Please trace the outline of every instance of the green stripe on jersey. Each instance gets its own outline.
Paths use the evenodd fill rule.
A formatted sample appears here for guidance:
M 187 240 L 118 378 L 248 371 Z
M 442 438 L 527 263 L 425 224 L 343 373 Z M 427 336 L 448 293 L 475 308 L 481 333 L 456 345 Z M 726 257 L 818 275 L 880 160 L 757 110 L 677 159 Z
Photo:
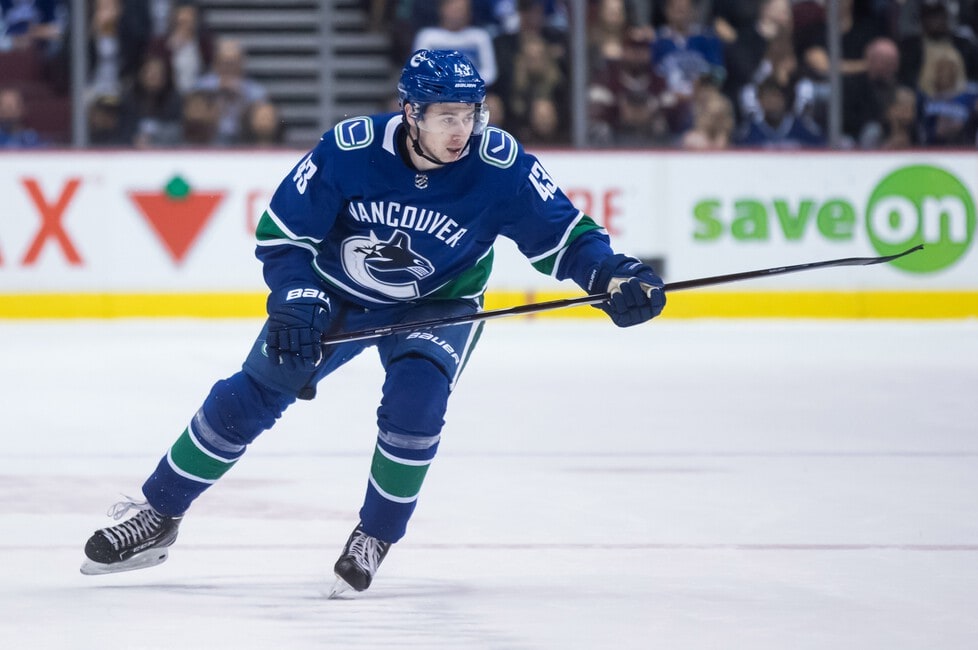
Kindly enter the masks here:
M 414 500 L 418 495 L 431 461 L 414 461 L 398 458 L 384 452 L 379 445 L 375 449 L 370 474 L 375 485 L 386 496 L 392 497 L 399 501 Z
M 259 241 L 282 239 L 289 239 L 288 235 L 282 231 L 269 214 L 268 211 L 264 211 L 258 223 L 256 230 L 256 236 Z
M 466 270 L 455 279 L 443 286 L 427 297 L 434 299 L 468 298 L 477 296 L 484 293 L 492 268 L 494 257 L 494 250 L 490 249 L 488 253 L 480 259 L 476 265 Z
M 256 227 L 256 238 L 259 243 L 264 242 L 281 242 L 284 240 L 290 241 L 302 245 L 315 246 L 317 242 L 314 238 L 295 235 L 291 235 L 280 227 L 267 209 L 263 213 Z
M 172 465 L 178 470 L 189 478 L 205 482 L 214 482 L 220 478 L 236 463 L 237 459 L 229 460 L 220 458 L 206 452 L 193 441 L 189 429 L 185 430 L 170 449 L 169 458 Z
M 590 216 L 584 215 L 572 230 L 563 247 L 555 253 L 537 261 L 532 264 L 535 269 L 547 275 L 553 275 L 555 265 L 560 254 L 568 249 L 578 237 L 587 232 L 601 228 Z

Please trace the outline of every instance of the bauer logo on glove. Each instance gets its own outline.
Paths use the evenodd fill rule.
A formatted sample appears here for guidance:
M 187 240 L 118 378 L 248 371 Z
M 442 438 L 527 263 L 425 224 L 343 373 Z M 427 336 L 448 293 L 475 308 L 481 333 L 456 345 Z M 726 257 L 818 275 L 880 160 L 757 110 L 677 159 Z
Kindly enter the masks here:
M 297 288 L 287 291 L 285 300 L 290 301 L 300 299 L 305 299 L 309 298 L 318 299 L 326 303 L 327 307 L 329 307 L 329 299 L 323 291 L 315 288 Z
M 284 289 L 270 294 L 267 305 L 268 317 L 265 343 L 269 358 L 277 364 L 286 365 L 295 370 L 311 371 L 318 367 L 323 358 L 321 339 L 329 329 L 331 322 L 331 309 L 329 297 L 322 290 L 312 287 L 297 287 Z

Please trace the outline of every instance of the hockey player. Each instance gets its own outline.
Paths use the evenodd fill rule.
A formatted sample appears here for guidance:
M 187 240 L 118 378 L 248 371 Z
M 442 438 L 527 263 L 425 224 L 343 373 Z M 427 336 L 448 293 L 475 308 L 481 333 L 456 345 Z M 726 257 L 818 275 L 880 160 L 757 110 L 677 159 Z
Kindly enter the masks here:
M 325 346 L 319 341 L 326 334 L 478 312 L 492 265 L 494 240 L 501 235 L 512 239 L 536 269 L 560 279 L 571 279 L 589 293 L 610 291 L 611 299 L 599 305 L 622 328 L 658 316 L 665 304 L 662 281 L 648 265 L 613 251 L 605 231 L 572 204 L 537 159 L 506 132 L 488 126 L 484 83 L 469 60 L 459 52 L 418 50 L 405 65 L 398 86 L 402 109 L 399 113 L 346 119 L 329 131 L 280 183 L 257 227 L 257 252 L 269 290 L 266 321 L 240 371 L 218 382 L 142 487 L 145 502 L 120 502 L 109 512 L 116 520 L 135 509 L 131 518 L 95 532 L 86 544 L 82 574 L 103 574 L 152 566 L 164 562 L 190 504 L 240 460 L 250 443 L 271 426 L 296 399 L 312 399 L 320 381 L 365 349 L 375 346 L 386 373 L 377 415 L 378 432 L 359 521 L 336 562 L 334 593 L 367 589 L 391 545 L 403 537 L 429 465 L 436 455 L 449 396 L 477 341 L 481 325 L 471 323 Z

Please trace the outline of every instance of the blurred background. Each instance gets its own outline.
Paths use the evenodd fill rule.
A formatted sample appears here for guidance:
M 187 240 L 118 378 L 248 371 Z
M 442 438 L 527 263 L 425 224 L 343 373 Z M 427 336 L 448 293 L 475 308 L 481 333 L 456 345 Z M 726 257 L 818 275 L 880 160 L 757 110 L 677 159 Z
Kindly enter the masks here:
M 69 146 L 129 147 L 309 145 L 342 117 L 397 108 L 394 87 L 401 66 L 412 49 L 450 47 L 469 53 L 489 85 L 493 122 L 530 144 L 583 147 L 727 148 L 740 146 L 863 149 L 976 146 L 978 83 L 978 13 L 972 0 L 289 0 L 2 0 L 0 55 L 0 136 L 5 147 Z

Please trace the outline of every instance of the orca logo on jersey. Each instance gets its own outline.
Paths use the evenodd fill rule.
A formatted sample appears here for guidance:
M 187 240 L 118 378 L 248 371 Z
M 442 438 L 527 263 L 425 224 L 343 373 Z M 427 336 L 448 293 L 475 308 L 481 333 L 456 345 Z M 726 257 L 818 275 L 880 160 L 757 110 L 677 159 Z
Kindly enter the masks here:
M 388 241 L 381 241 L 371 230 L 370 237 L 352 237 L 345 240 L 341 246 L 343 267 L 348 276 L 362 286 L 371 289 L 391 298 L 402 300 L 409 300 L 419 297 L 420 293 L 416 280 L 427 277 L 434 272 L 434 267 L 429 261 L 412 250 L 410 235 L 397 229 Z

